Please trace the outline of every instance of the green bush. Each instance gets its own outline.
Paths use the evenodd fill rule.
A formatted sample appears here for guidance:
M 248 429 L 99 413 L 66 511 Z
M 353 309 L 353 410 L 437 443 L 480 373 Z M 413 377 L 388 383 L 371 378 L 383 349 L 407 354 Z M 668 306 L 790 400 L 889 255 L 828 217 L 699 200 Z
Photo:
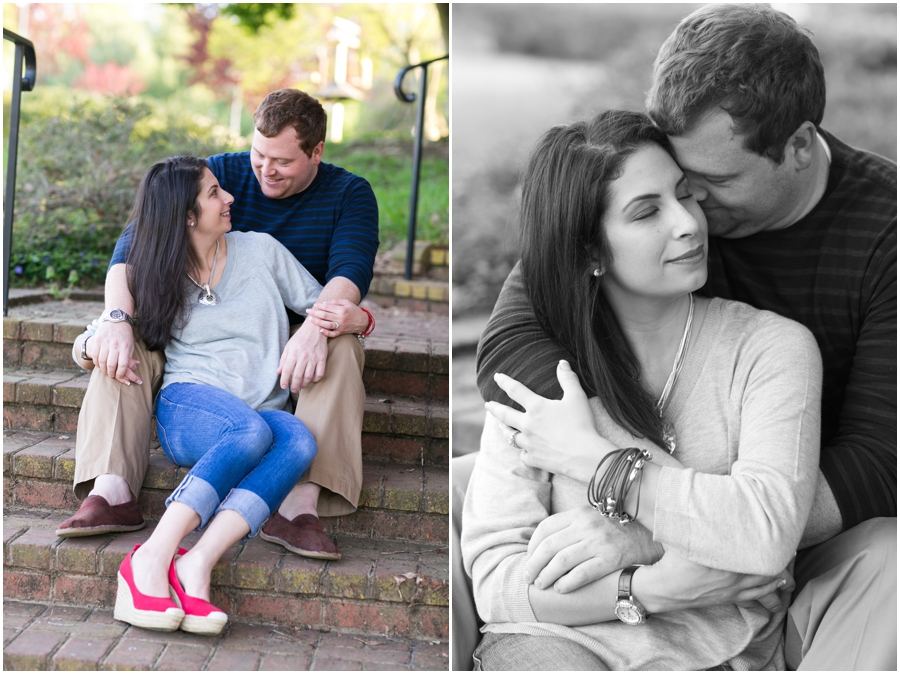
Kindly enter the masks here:
M 29 111 L 24 110 L 20 133 L 13 241 L 11 251 L 11 284 L 31 286 L 45 284 L 80 286 L 102 284 L 116 240 L 127 218 L 142 176 L 153 163 L 170 155 L 191 154 L 203 157 L 223 150 L 225 139 L 216 136 L 212 129 L 186 119 L 159 115 L 149 104 L 130 98 L 85 98 L 65 103 L 57 96 L 54 105 L 47 105 L 48 98 L 34 97 Z

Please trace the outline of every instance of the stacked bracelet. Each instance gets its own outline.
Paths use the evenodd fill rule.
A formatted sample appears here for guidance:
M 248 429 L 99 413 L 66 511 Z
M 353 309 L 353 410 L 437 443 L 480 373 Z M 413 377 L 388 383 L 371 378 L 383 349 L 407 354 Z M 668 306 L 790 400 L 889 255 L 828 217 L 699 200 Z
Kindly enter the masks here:
M 640 486 L 642 482 L 642 469 L 645 462 L 652 460 L 652 455 L 649 451 L 631 447 L 610 452 L 600 461 L 588 487 L 588 502 L 602 515 L 616 520 L 624 525 L 637 518 L 640 501 Z M 633 517 L 624 511 L 625 502 L 636 478 L 638 482 L 638 498 Z M 601 476 L 601 470 L 608 459 L 609 465 Z
M 368 322 L 367 326 L 363 332 L 357 334 L 358 339 L 363 346 L 365 345 L 365 338 L 370 335 L 374 331 L 375 325 L 375 320 L 373 315 L 367 310 L 361 307 L 360 308 L 368 317 Z

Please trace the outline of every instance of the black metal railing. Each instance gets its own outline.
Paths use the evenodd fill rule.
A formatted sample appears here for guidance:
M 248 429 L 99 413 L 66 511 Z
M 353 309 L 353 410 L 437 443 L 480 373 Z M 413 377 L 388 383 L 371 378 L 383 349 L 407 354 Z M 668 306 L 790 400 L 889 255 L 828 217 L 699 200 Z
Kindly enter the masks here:
M 449 59 L 449 54 L 444 56 L 403 68 L 398 74 L 394 83 L 394 90 L 396 95 L 402 102 L 411 103 L 418 100 L 415 133 L 409 220 L 408 231 L 408 244 L 405 271 L 405 279 L 411 279 L 415 242 L 418 198 L 418 191 L 419 187 L 425 100 L 426 100 L 428 66 L 436 62 Z M 421 69 L 418 95 L 404 92 L 402 86 L 405 75 L 413 69 Z
M 15 198 L 16 172 L 21 95 L 23 91 L 32 91 L 36 81 L 36 56 L 32 42 L 6 29 L 3 29 L 3 38 L 15 44 L 15 54 L 13 66 L 13 85 L 8 137 L 8 151 L 6 171 L 6 185 L 4 203 L 3 259 L 3 315 L 7 316 L 9 289 L 9 279 L 13 218 Z

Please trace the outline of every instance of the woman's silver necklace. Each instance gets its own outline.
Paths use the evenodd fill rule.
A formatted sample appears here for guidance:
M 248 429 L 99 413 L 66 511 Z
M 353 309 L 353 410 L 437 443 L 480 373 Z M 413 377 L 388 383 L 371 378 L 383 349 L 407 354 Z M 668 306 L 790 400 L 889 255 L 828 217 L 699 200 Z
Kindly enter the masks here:
M 217 238 L 214 257 L 208 281 L 204 286 L 193 279 L 188 272 L 187 277 L 202 291 L 198 296 L 198 301 L 202 304 L 208 306 L 213 306 L 219 304 L 219 297 L 211 290 L 210 285 L 214 275 L 219 249 L 219 241 Z
M 691 292 L 689 311 L 682 339 L 671 372 L 660 397 L 656 404 L 657 411 L 663 423 L 663 437 L 666 447 L 670 454 L 674 453 L 676 446 L 676 437 L 674 425 L 665 419 L 663 415 L 670 396 L 684 363 L 688 344 L 690 339 L 694 309 L 694 298 Z

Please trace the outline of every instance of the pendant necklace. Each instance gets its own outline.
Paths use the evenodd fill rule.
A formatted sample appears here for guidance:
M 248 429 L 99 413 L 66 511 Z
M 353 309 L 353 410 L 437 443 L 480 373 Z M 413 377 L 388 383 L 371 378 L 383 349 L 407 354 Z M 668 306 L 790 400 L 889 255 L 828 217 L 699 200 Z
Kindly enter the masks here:
M 694 309 L 694 298 L 691 292 L 689 311 L 684 331 L 671 372 L 660 397 L 656 404 L 657 411 L 663 423 L 663 437 L 666 448 L 670 454 L 674 453 L 676 446 L 675 426 L 663 416 L 667 403 L 684 363 L 688 343 L 690 339 Z
M 211 290 L 210 286 L 215 270 L 219 248 L 219 241 L 217 238 L 214 257 L 208 281 L 204 286 L 193 279 L 188 272 L 187 276 L 201 291 L 198 296 L 198 301 L 202 304 L 208 306 L 213 306 L 219 304 L 219 297 Z

